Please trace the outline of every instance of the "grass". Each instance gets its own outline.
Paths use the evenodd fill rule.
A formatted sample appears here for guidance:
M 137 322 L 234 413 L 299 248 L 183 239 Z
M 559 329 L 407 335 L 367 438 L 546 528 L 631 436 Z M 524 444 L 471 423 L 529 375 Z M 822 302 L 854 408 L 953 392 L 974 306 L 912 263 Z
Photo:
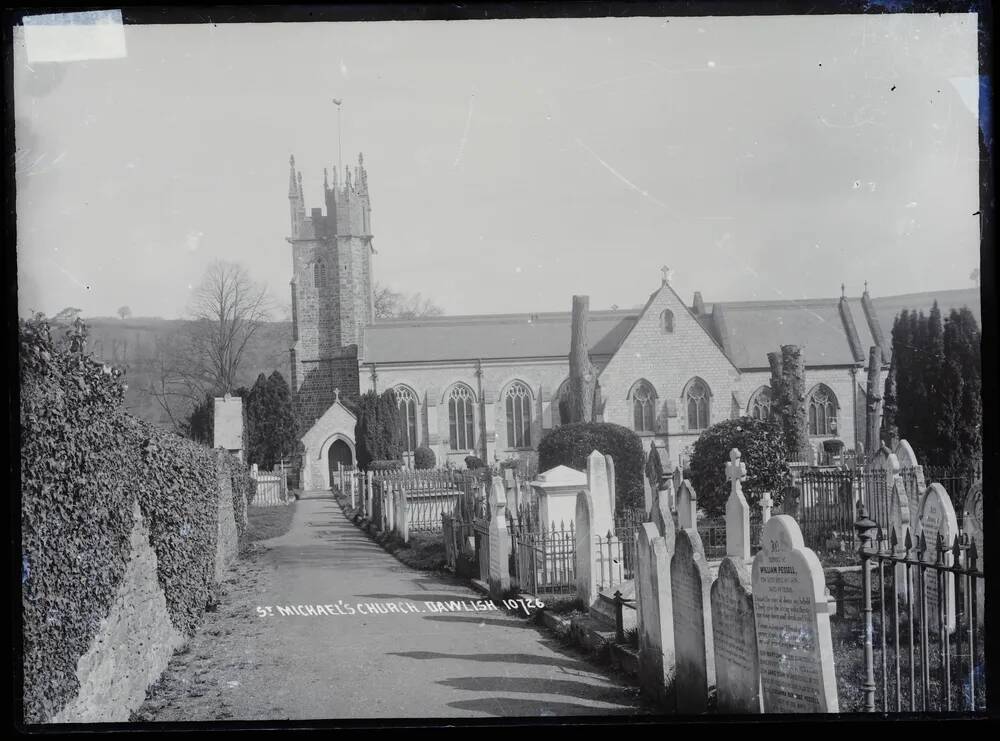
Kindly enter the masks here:
M 544 609 L 555 615 L 568 615 L 572 613 L 579 613 L 583 614 L 587 612 L 587 607 L 583 600 L 573 595 L 568 597 L 551 597 L 543 598 L 545 605 Z
M 251 541 L 259 541 L 284 535 L 290 528 L 296 505 L 291 504 L 267 507 L 259 507 L 249 506 L 248 511 L 247 539 Z

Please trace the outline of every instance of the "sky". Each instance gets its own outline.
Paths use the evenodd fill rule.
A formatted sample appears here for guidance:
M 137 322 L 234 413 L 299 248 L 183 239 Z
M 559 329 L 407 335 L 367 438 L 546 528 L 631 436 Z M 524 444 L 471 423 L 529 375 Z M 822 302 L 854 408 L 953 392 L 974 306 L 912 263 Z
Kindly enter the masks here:
M 570 311 L 572 294 L 589 294 L 592 309 L 640 306 L 659 285 L 662 265 L 672 268 L 672 285 L 687 302 L 700 290 L 706 302 L 816 298 L 861 294 L 865 280 L 874 296 L 967 287 L 979 260 L 977 16 L 903 14 L 870 16 L 585 19 L 126 26 L 124 57 L 29 64 L 21 32 L 16 34 L 14 63 L 19 313 L 79 308 L 85 316 L 111 316 L 124 304 L 137 316 L 183 317 L 204 270 L 213 260 L 239 261 L 287 312 L 292 264 L 287 196 L 289 154 L 302 172 L 307 210 L 321 205 L 323 170 L 338 163 L 338 114 L 331 98 L 342 99 L 341 139 L 344 162 L 354 164 L 363 151 L 371 198 L 376 280 L 397 290 L 424 295 L 452 314 Z

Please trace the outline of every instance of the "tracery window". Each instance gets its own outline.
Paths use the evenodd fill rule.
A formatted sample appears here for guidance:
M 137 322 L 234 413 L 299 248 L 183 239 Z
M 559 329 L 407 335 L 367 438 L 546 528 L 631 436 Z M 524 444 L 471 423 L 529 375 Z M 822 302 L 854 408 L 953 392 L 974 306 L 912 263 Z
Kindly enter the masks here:
M 507 388 L 505 403 L 507 427 L 507 448 L 525 448 L 531 446 L 530 434 L 531 420 L 531 392 L 525 384 L 519 381 L 515 381 Z
M 831 436 L 837 434 L 837 417 L 838 403 L 835 395 L 826 385 L 818 384 L 809 395 L 808 408 L 808 419 L 809 435 L 814 436 Z
M 417 432 L 417 400 L 412 390 L 404 386 L 396 386 L 394 390 L 400 413 L 401 438 L 406 452 L 413 452 L 416 448 L 418 443 Z
M 768 420 L 772 418 L 772 389 L 768 386 L 762 386 L 754 392 L 749 404 L 748 415 L 752 418 L 760 420 Z
M 314 280 L 317 287 L 326 285 L 327 279 L 326 263 L 319 261 L 314 265 Z
M 459 384 L 454 387 L 450 393 L 448 402 L 449 418 L 450 448 L 455 451 L 472 449 L 474 445 L 474 414 L 475 398 L 471 389 L 463 384 Z
M 707 385 L 700 379 L 696 378 L 689 382 L 685 390 L 684 400 L 687 411 L 688 431 L 708 429 L 710 422 L 710 404 L 711 396 Z
M 657 400 L 655 391 L 649 383 L 643 380 L 635 384 L 630 394 L 633 412 L 633 429 L 637 432 L 655 432 L 656 404 Z

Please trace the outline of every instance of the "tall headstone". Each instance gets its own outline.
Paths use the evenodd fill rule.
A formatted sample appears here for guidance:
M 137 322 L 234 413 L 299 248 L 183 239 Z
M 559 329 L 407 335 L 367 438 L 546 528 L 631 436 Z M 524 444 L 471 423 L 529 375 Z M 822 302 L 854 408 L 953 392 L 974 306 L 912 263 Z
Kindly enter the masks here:
M 829 617 L 831 603 L 827 600 L 824 571 L 815 553 L 805 547 L 799 524 L 787 514 L 771 517 L 761 536 L 762 547 L 754 559 L 751 576 L 763 699 L 764 713 L 837 713 L 839 709 Z
M 638 533 L 637 552 L 636 587 L 638 600 L 639 658 L 639 676 L 641 689 L 662 706 L 673 709 L 673 703 L 669 702 L 673 697 L 675 670 L 675 661 L 670 566 L 674 534 L 672 519 L 668 536 L 664 537 L 653 522 L 644 522 Z
M 598 596 L 597 575 L 595 568 L 596 553 L 597 549 L 592 524 L 593 517 L 588 492 L 580 491 L 577 496 L 575 519 L 575 570 L 577 593 L 578 598 L 589 608 Z
M 693 529 L 697 527 L 697 495 L 689 480 L 684 479 L 681 483 L 677 492 L 676 503 L 677 501 L 677 520 L 679 529 Z
M 891 532 L 894 537 L 893 555 L 903 559 L 906 555 L 906 541 L 908 537 L 912 538 L 909 503 L 905 485 L 902 476 L 897 475 L 894 479 L 889 502 L 890 524 Z M 897 598 L 904 603 L 908 602 L 909 592 L 909 581 L 906 564 L 902 563 L 896 563 L 893 576 Z
M 673 532 L 675 528 L 673 515 L 670 506 L 670 502 L 669 497 L 671 493 L 667 490 L 656 490 L 654 493 L 654 499 L 649 514 L 649 521 L 655 524 L 660 535 L 666 535 L 668 528 L 671 534 L 670 539 L 670 552 L 673 553 Z
M 963 520 L 963 531 L 969 536 L 970 548 L 974 543 L 977 557 L 976 568 L 979 572 L 985 572 L 984 564 L 983 494 L 981 481 L 977 481 L 972 486 L 965 500 Z M 980 578 L 976 580 L 976 615 L 978 624 L 982 626 L 985 609 L 984 596 L 984 579 Z
M 711 588 L 711 606 L 718 712 L 737 714 L 762 712 L 760 669 L 757 646 L 751 577 L 743 560 L 727 557 L 721 562 L 717 578 Z
M 245 461 L 244 440 L 244 411 L 241 397 L 227 394 L 223 397 L 218 397 L 214 399 L 213 411 L 214 415 L 213 424 L 213 448 L 224 448 L 234 455 L 241 461 Z
M 651 445 L 645 461 L 643 478 L 644 482 L 644 505 L 647 513 L 651 511 L 654 493 L 660 488 L 660 483 L 662 474 L 659 455 L 658 454 L 655 445 Z
M 900 471 L 904 474 L 904 482 L 906 486 L 910 512 L 911 529 L 915 535 L 919 535 L 919 525 L 918 521 L 920 500 L 926 491 L 926 483 L 922 467 L 919 463 L 911 445 L 905 440 L 900 440 L 895 450 L 895 454 L 900 467 Z
M 726 506 L 726 552 L 729 557 L 740 559 L 745 562 L 750 559 L 750 543 L 749 508 L 741 487 L 741 483 L 746 477 L 746 467 L 741 458 L 741 453 L 736 447 L 730 450 L 730 462 L 726 464 L 725 469 L 726 477 L 730 484 L 731 490 Z
M 510 547 L 510 538 L 507 527 L 506 506 L 506 493 L 503 478 L 494 475 L 490 492 L 490 511 L 489 534 L 490 553 L 489 576 L 489 585 L 490 593 L 493 598 L 500 598 L 510 587 L 509 559 Z
M 950 497 L 940 483 L 931 483 L 928 488 L 921 502 L 919 518 L 922 536 L 927 544 L 922 559 L 927 563 L 938 563 L 940 555 L 942 563 L 950 568 L 954 562 L 952 546 L 958 532 L 957 519 Z M 955 630 L 955 592 L 954 573 L 944 573 L 945 594 L 940 596 L 940 572 L 935 569 L 922 569 L 923 576 L 928 623 L 931 630 L 938 630 L 939 622 L 939 602 L 944 605 L 945 625 L 949 633 Z M 939 534 L 945 547 L 944 553 L 939 554 L 937 546 Z
M 614 530 L 614 513 L 610 480 L 607 462 L 604 455 L 595 450 L 588 456 L 587 465 L 587 482 L 592 510 L 591 528 L 594 535 L 603 535 Z
M 675 551 L 671 559 L 670 576 L 673 611 L 674 642 L 676 654 L 676 711 L 681 714 L 699 714 L 707 711 L 710 690 L 715 684 L 715 669 L 710 601 L 711 578 L 700 537 L 694 528 L 677 530 Z
M 609 453 L 604 455 L 606 467 L 606 473 L 607 477 L 610 503 L 610 509 L 613 518 L 616 508 L 616 482 L 614 461 Z
M 885 529 L 887 525 L 887 506 L 895 477 L 899 474 L 900 466 L 897 456 L 883 442 L 870 467 L 875 471 L 880 472 L 883 479 L 873 491 L 877 497 L 881 492 L 885 492 L 885 499 L 870 500 L 865 502 L 868 514 Z

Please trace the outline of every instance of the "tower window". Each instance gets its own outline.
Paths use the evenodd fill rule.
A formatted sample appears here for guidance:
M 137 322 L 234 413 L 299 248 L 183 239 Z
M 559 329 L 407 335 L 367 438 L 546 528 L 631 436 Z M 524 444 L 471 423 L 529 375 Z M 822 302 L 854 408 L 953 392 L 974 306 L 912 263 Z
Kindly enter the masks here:
M 507 437 L 508 448 L 523 448 L 531 446 L 530 434 L 531 418 L 531 393 L 527 386 L 518 380 L 510 385 L 506 393 Z
M 449 396 L 449 420 L 450 448 L 455 451 L 471 449 L 474 445 L 474 410 L 475 396 L 469 387 L 461 384 L 454 387 Z
M 326 263 L 319 261 L 315 264 L 314 271 L 314 280 L 317 287 L 326 285 L 327 281 L 327 276 Z

